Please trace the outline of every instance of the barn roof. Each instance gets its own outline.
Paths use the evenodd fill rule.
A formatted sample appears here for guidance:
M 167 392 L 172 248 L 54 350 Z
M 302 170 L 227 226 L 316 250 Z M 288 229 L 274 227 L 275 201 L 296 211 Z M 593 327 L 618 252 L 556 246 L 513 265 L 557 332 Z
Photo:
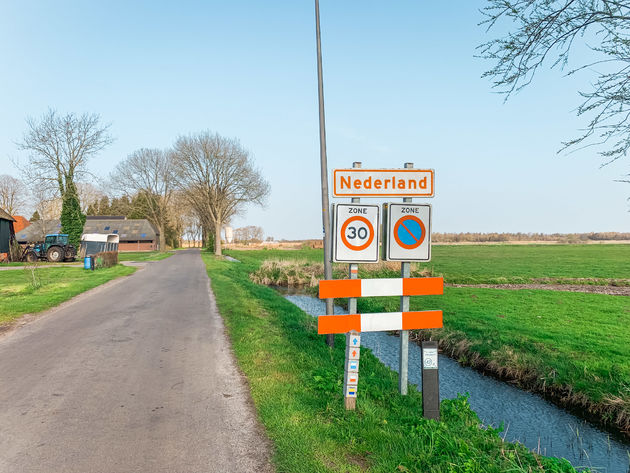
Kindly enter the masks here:
M 30 223 L 25 217 L 17 215 L 13 216 L 15 222 L 14 225 L 14 229 L 16 233 L 22 230 L 30 225 Z
M 14 220 L 7 212 L 0 208 L 0 219 L 7 220 L 13 222 L 15 222 L 15 218 Z
M 159 233 L 146 219 L 130 219 L 126 220 L 114 219 L 99 219 L 97 220 L 88 220 L 84 226 L 84 233 L 98 233 L 119 234 L 121 242 L 128 241 L 151 240 L 156 240 Z
M 31 223 L 28 227 L 16 232 L 15 236 L 19 243 L 26 243 L 39 242 L 44 240 L 46 234 L 55 233 L 59 233 L 61 230 L 61 224 L 59 219 L 54 219 L 50 220 L 38 220 Z
M 133 219 L 127 220 L 111 219 L 87 220 L 82 233 L 118 234 L 120 238 L 120 242 L 150 240 L 154 241 L 158 239 L 159 232 L 145 219 Z M 54 220 L 42 220 L 36 221 L 21 231 L 16 232 L 16 239 L 21 243 L 43 241 L 46 234 L 61 232 L 61 224 L 59 219 Z

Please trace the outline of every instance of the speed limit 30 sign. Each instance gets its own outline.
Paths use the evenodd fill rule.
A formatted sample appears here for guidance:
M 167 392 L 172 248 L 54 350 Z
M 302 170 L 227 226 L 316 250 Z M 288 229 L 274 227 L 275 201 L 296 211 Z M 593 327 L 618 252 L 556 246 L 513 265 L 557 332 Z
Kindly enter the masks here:
M 333 208 L 333 225 L 334 229 L 333 250 L 333 262 L 361 263 L 376 263 L 379 259 L 379 216 L 380 209 L 378 205 L 347 204 L 335 204 Z

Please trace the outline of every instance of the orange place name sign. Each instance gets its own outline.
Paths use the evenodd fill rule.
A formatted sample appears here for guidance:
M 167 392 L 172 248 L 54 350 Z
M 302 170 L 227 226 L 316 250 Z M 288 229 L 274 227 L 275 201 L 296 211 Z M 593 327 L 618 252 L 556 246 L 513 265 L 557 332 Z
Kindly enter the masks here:
M 349 197 L 353 196 L 370 197 L 434 197 L 434 170 L 408 169 L 354 169 L 335 169 L 333 173 L 333 195 L 337 197 Z

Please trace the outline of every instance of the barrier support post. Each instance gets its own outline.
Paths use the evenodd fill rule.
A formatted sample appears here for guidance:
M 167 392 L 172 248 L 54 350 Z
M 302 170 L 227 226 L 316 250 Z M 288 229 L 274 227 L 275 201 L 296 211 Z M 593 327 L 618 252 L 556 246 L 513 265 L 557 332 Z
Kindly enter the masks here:
M 346 334 L 346 350 L 344 374 L 344 401 L 346 410 L 356 410 L 356 404 L 357 384 L 353 385 L 348 383 L 352 380 L 358 381 L 358 375 L 359 359 L 355 360 L 356 364 L 356 372 L 350 371 L 351 350 L 360 350 L 360 347 L 352 341 L 356 339 L 361 340 L 358 332 L 351 331 Z M 349 279 L 357 279 L 358 275 L 358 264 L 352 262 L 349 266 Z M 357 302 L 356 298 L 348 298 L 348 313 L 353 314 L 357 313 Z M 353 168 L 361 168 L 361 162 L 353 162 Z M 360 203 L 360 198 L 352 198 L 351 203 Z M 351 390 L 354 385 L 354 391 Z
M 400 330 L 400 337 L 399 362 L 399 391 L 401 395 L 408 395 L 408 354 L 409 332 L 408 330 Z M 410 262 L 401 262 L 401 278 L 410 278 Z M 401 312 L 409 312 L 409 296 L 401 296 L 400 308 Z M 408 169 L 413 168 L 413 163 L 405 163 L 403 168 Z M 403 198 L 403 202 L 408 203 L 412 202 L 412 198 Z

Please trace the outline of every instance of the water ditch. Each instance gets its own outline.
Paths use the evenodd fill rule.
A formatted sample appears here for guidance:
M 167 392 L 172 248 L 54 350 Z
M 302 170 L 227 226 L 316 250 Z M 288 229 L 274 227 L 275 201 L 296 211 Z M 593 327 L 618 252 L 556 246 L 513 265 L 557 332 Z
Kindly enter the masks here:
M 505 425 L 501 436 L 507 441 L 521 443 L 530 449 L 543 455 L 567 458 L 576 469 L 590 468 L 594 471 L 605 473 L 630 473 L 630 445 L 613 438 L 605 432 L 537 396 L 463 366 L 448 357 L 440 355 L 440 394 L 442 399 L 455 398 L 459 394 L 468 393 L 470 405 L 484 424 L 496 427 Z M 362 333 L 361 345 L 370 349 L 375 356 L 394 371 L 398 371 L 399 337 L 382 332 Z M 325 302 L 313 297 L 299 294 L 286 294 L 285 298 L 309 314 L 315 316 L 325 313 Z M 409 343 L 409 382 L 421 388 L 421 353 L 418 345 Z M 335 314 L 348 313 L 341 307 L 335 306 Z

